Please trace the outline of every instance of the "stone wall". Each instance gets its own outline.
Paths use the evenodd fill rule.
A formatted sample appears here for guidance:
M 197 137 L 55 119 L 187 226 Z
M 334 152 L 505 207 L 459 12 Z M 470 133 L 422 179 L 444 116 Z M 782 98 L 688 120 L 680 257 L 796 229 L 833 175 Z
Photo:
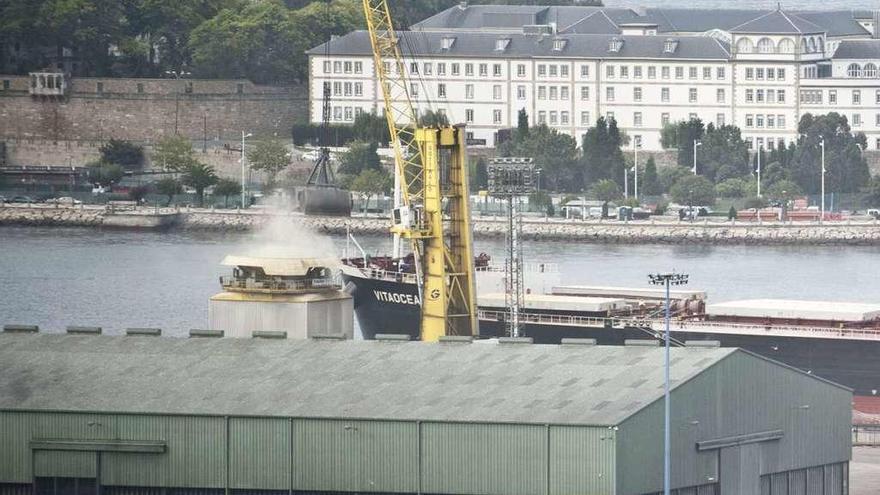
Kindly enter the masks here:
M 110 138 L 149 142 L 177 133 L 197 141 L 236 141 L 242 129 L 260 136 L 288 137 L 292 123 L 307 119 L 308 94 L 306 86 L 259 86 L 245 80 L 200 80 L 73 78 L 71 91 L 66 99 L 36 98 L 28 94 L 29 79 L 25 76 L 0 76 L 0 81 L 10 81 L 7 91 L 0 82 L 0 139 L 43 139 L 55 141 L 104 141 Z

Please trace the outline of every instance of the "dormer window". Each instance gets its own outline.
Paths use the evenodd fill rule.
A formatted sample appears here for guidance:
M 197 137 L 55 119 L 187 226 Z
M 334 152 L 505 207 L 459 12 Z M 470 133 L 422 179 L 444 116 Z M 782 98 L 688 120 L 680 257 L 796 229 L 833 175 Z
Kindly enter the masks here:
M 555 39 L 553 42 L 553 50 L 556 51 L 563 51 L 567 43 L 567 39 Z
M 678 45 L 678 41 L 673 39 L 667 39 L 664 43 L 664 53 L 666 53 L 670 54 L 675 53 L 676 50 Z
M 506 50 L 511 40 L 508 38 L 500 38 L 495 41 L 495 51 L 502 52 Z
M 609 45 L 608 51 L 614 53 L 618 52 L 623 48 L 624 41 L 620 39 L 615 37 L 610 40 Z
M 456 38 L 452 37 L 444 37 L 441 41 L 441 49 L 445 51 L 447 51 L 451 49 L 455 42 Z

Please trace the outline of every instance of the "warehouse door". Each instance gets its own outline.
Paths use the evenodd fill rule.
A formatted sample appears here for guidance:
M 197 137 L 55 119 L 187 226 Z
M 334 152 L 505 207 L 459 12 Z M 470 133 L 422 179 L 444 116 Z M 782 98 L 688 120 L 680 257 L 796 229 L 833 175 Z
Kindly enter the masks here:
M 719 468 L 721 495 L 761 495 L 760 470 L 761 443 L 750 443 L 752 444 L 736 445 L 720 448 L 720 464 Z
M 34 455 L 34 476 L 37 495 L 98 495 L 97 470 L 97 452 L 35 450 Z

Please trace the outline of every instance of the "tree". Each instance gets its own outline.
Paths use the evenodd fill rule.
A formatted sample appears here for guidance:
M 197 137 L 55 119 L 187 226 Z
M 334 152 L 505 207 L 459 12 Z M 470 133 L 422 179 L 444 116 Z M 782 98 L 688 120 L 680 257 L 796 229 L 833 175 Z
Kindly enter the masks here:
M 787 202 L 803 195 L 803 192 L 799 185 L 787 179 L 783 179 L 775 182 L 766 190 L 766 195 L 771 198 Z
M 691 171 L 687 168 L 678 166 L 672 166 L 668 167 L 665 167 L 659 171 L 659 183 L 661 188 L 661 192 L 670 192 L 672 188 L 681 178 L 689 175 L 693 175 Z
M 353 178 L 358 176 L 363 170 L 379 170 L 381 167 L 381 162 L 377 152 L 377 144 L 373 142 L 352 141 L 347 151 L 340 156 L 338 170 L 340 174 L 348 175 Z
M 863 133 L 853 134 L 845 116 L 833 112 L 825 115 L 815 116 L 805 113 L 800 122 L 798 143 L 791 157 L 791 177 L 806 193 L 815 194 L 821 191 L 821 150 L 819 144 L 824 139 L 826 160 L 826 190 L 847 193 L 856 192 L 862 189 L 870 181 L 870 175 L 866 160 L 862 153 L 866 146 L 866 138 Z
M 880 206 L 880 175 L 874 175 L 864 190 L 864 199 L 867 204 L 872 207 L 876 207 Z
M 582 181 L 577 160 L 577 146 L 575 140 L 570 136 L 561 133 L 543 124 L 531 128 L 526 136 L 521 136 L 519 132 L 515 133 L 514 138 L 500 145 L 497 151 L 500 156 L 515 156 L 530 157 L 534 159 L 537 167 L 542 168 L 542 177 L 547 189 L 554 191 L 579 191 Z
M 676 203 L 690 205 L 713 205 L 715 202 L 715 189 L 711 181 L 702 176 L 688 175 L 680 178 L 670 190 L 670 194 Z
M 600 201 L 606 203 L 617 200 L 621 197 L 621 189 L 615 181 L 608 179 L 603 179 L 594 183 L 590 189 L 591 195 Z
M 198 205 L 202 207 L 204 200 L 204 190 L 209 187 L 217 183 L 218 178 L 213 167 L 199 162 L 194 162 L 186 167 L 181 178 L 181 182 L 185 185 L 195 189 L 198 201 Z
M 605 179 L 610 179 L 619 184 L 623 183 L 625 162 L 621 147 L 624 141 L 624 137 L 619 130 L 614 119 L 606 121 L 604 117 L 600 117 L 597 121 L 596 125 L 585 133 L 582 142 L 582 162 L 584 177 L 583 186 Z
M 471 191 L 478 191 L 487 189 L 488 185 L 488 171 L 486 157 L 480 156 L 475 162 L 473 176 L 471 182 Z
M 144 159 L 143 147 L 127 141 L 111 139 L 100 147 L 101 161 L 107 163 L 111 163 L 119 165 L 128 170 L 138 169 L 142 167 Z
M 373 113 L 361 112 L 355 116 L 352 126 L 352 133 L 355 139 L 359 141 L 377 143 L 387 147 L 390 140 L 389 132 L 386 118 Z
M 523 108 L 518 111 L 517 118 L 517 127 L 515 139 L 523 140 L 528 138 L 529 132 L 529 119 L 528 114 L 525 108 Z
M 661 138 L 662 146 L 667 149 L 674 148 L 678 149 L 677 161 L 678 165 L 692 168 L 694 155 L 694 140 L 698 141 L 702 139 L 705 130 L 702 120 L 694 118 L 687 121 L 683 121 L 665 126 L 661 133 Z M 698 172 L 700 169 L 701 160 L 698 160 Z
M 284 143 L 278 140 L 266 140 L 258 141 L 247 153 L 248 163 L 251 169 L 264 171 L 268 175 L 266 188 L 271 189 L 274 185 L 277 174 L 288 166 L 290 162 L 290 152 Z
M 169 206 L 174 196 L 183 192 L 183 186 L 177 178 L 173 177 L 166 177 L 156 182 L 155 187 L 157 193 L 167 197 L 165 206 Z
M 748 148 L 741 136 L 740 130 L 734 126 L 726 126 L 716 127 L 710 123 L 706 128 L 701 139 L 701 145 L 697 150 L 698 173 L 716 182 L 732 177 L 740 177 L 749 174 Z M 683 165 L 692 167 L 693 147 L 691 144 L 691 161 Z
M 419 125 L 423 127 L 432 127 L 449 126 L 449 121 L 447 115 L 441 111 L 428 110 L 419 117 Z
M 230 179 L 222 178 L 217 180 L 213 190 L 213 195 L 224 197 L 224 208 L 228 208 L 228 198 L 231 196 L 241 195 L 242 189 L 241 184 L 237 181 Z
M 196 161 L 193 150 L 191 141 L 183 136 L 176 135 L 166 137 L 159 140 L 153 149 L 152 158 L 152 163 L 153 167 L 171 171 L 182 171 L 191 165 Z
M 111 186 L 121 180 L 124 175 L 124 170 L 120 165 L 101 162 L 97 162 L 87 165 L 87 170 L 90 183 L 96 186 Z
M 639 185 L 641 193 L 648 196 L 654 196 L 662 193 L 662 187 L 660 184 L 655 160 L 652 155 L 647 161 L 641 176 L 641 180 Z
M 744 179 L 738 178 L 730 178 L 718 183 L 715 187 L 717 196 L 724 198 L 742 198 L 746 196 L 749 190 L 749 185 Z
M 364 211 L 367 211 L 370 200 L 373 196 L 385 193 L 389 191 L 392 185 L 392 181 L 390 175 L 383 169 L 365 169 L 356 176 L 351 184 L 351 190 L 359 192 L 363 195 L 365 200 Z

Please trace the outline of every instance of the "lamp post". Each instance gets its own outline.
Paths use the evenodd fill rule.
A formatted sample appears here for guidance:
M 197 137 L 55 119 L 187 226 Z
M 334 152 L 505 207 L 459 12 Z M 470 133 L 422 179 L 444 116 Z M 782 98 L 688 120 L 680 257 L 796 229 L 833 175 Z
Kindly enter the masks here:
M 649 280 L 652 285 L 665 285 L 665 337 L 664 388 L 664 495 L 670 495 L 670 285 L 686 285 L 688 282 L 688 275 L 677 273 L 659 273 L 655 274 L 649 274 Z
M 821 197 L 820 218 L 819 220 L 820 224 L 824 222 L 825 206 L 825 177 L 826 173 L 825 160 L 825 144 L 824 137 L 822 137 L 819 144 L 821 148 Z
M 633 138 L 634 148 L 634 168 L 633 166 L 634 174 L 634 196 L 637 202 L 639 197 L 638 188 L 638 150 L 640 146 L 640 139 Z
M 694 175 L 697 175 L 697 148 L 702 145 L 702 143 L 695 139 L 694 141 L 693 139 L 693 171 Z
M 624 167 L 624 195 L 625 199 L 628 199 L 629 195 L 629 191 L 628 182 L 629 171 L 627 167 L 625 165 Z
M 245 149 L 245 139 L 252 136 L 251 132 L 246 134 L 244 130 L 242 130 L 241 135 L 241 155 L 240 159 L 241 169 L 241 208 L 246 208 L 246 203 L 245 205 L 247 195 L 245 181 L 246 158 Z
M 763 151 L 763 146 L 759 146 L 757 153 L 757 197 L 762 197 L 761 190 L 761 162 Z

